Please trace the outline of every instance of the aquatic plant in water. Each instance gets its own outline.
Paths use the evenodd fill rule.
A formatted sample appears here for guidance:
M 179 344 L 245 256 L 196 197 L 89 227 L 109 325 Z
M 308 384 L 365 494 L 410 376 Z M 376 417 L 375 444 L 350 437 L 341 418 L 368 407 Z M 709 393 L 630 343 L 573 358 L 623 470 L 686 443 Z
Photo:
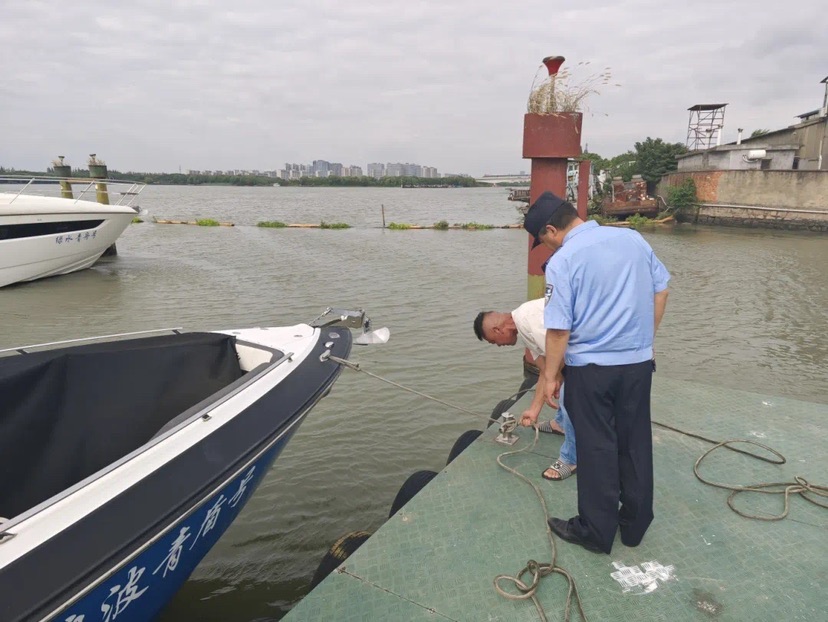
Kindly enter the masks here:
M 321 221 L 320 226 L 321 229 L 347 229 L 352 227 L 349 224 L 345 223 L 328 223 L 325 221 Z

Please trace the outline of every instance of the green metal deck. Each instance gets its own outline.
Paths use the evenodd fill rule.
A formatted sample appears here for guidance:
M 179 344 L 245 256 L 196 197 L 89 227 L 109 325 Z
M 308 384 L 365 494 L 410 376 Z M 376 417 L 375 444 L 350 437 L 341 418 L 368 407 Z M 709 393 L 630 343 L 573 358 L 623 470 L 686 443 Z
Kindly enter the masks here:
M 703 485 L 693 475 L 693 464 L 712 445 L 657 426 L 653 427 L 656 486 L 655 519 L 639 548 L 627 548 L 617 536 L 611 556 L 595 554 L 558 540 L 558 564 L 574 575 L 588 620 L 739 620 L 828 620 L 828 511 L 797 496 L 791 499 L 790 517 L 777 522 L 744 519 L 727 507 L 728 491 Z M 551 557 L 540 501 L 528 485 L 496 465 L 496 455 L 531 442 L 531 433 L 519 427 L 520 441 L 512 448 L 493 443 L 497 425 L 484 434 L 286 616 L 287 621 L 440 621 L 536 621 L 539 615 L 530 601 L 512 602 L 496 594 L 492 581 L 497 574 L 516 575 L 530 559 L 548 563 Z M 813 484 L 828 485 L 828 406 L 671 380 L 656 375 L 653 393 L 653 420 L 719 440 L 748 438 L 773 447 L 787 458 L 787 463 L 777 467 L 720 448 L 702 464 L 703 474 L 716 481 L 746 485 L 761 482 L 791 481 L 799 474 Z M 562 437 L 542 434 L 535 451 L 505 458 L 504 462 L 541 484 L 551 515 L 567 518 L 576 512 L 576 476 L 562 482 L 544 482 L 539 474 L 556 456 Z M 612 575 L 621 566 L 639 566 L 650 561 L 674 567 L 672 580 L 657 580 L 655 590 L 625 589 Z M 562 620 L 567 583 L 562 576 L 545 577 L 537 594 L 550 620 Z M 780 514 L 784 497 L 747 493 L 735 499 L 739 507 L 751 513 Z M 511 410 L 519 414 L 528 402 L 527 396 Z

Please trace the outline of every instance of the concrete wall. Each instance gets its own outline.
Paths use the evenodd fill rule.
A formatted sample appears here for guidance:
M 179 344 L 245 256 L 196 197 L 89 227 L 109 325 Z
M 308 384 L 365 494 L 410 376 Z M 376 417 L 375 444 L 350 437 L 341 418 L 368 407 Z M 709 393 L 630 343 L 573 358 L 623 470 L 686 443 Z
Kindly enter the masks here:
M 678 171 L 703 170 L 762 170 L 763 160 L 766 168 L 773 170 L 792 170 L 798 148 L 789 146 L 777 147 L 772 147 L 766 144 L 754 143 L 754 146 L 730 145 L 710 150 L 695 152 L 680 156 L 678 160 Z M 746 161 L 743 156 L 748 156 L 750 151 L 755 149 L 766 149 L 766 157 L 762 160 Z
M 679 185 L 687 178 L 692 178 L 696 184 L 697 196 L 701 206 L 695 218 L 699 223 L 828 231 L 828 171 L 798 171 L 700 171 L 672 173 L 664 177 L 658 187 L 658 194 L 666 198 L 668 186 Z

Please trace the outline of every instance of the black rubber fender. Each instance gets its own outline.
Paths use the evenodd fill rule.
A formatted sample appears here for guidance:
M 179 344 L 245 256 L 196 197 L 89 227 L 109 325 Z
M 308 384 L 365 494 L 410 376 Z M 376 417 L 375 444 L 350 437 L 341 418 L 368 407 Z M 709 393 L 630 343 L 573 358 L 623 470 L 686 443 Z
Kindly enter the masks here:
M 408 477 L 401 487 L 392 503 L 391 509 L 389 513 L 389 518 L 393 516 L 422 490 L 437 474 L 437 472 L 426 470 L 422 470 L 414 473 Z
M 335 542 L 323 557 L 311 581 L 310 588 L 312 590 L 334 570 L 340 565 L 364 543 L 372 534 L 366 531 L 355 531 L 344 535 Z
M 447 466 L 449 464 L 480 436 L 483 432 L 479 430 L 468 430 L 458 437 L 450 451 L 447 462 Z

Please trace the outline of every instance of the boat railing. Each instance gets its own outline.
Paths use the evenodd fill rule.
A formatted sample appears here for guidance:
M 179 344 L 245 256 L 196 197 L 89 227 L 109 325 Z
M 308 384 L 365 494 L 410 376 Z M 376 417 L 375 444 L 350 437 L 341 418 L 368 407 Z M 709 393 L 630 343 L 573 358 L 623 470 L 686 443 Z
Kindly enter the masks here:
M 75 339 L 51 342 L 10 348 L 0 349 L 0 355 L 13 352 L 21 354 L 28 354 L 31 350 L 43 348 L 49 348 L 69 344 L 92 343 L 98 341 L 117 339 L 142 335 L 147 336 L 152 334 L 175 333 L 179 333 L 183 330 L 182 327 L 167 328 L 139 331 Z
M 132 205 L 147 183 L 107 178 L 36 176 L 19 176 L 9 175 L 0 177 L 0 188 L 5 184 L 23 184 L 23 186 L 8 203 L 13 203 L 19 196 L 35 194 L 33 188 L 48 184 L 60 184 L 62 189 L 68 189 L 71 194 L 71 199 L 76 203 L 84 198 L 87 193 L 99 193 L 102 189 L 109 196 L 109 186 L 126 186 L 127 190 L 119 192 L 120 198 L 116 201 L 107 204 L 122 206 L 133 207 Z M 77 184 L 83 186 L 79 194 L 75 197 L 74 188 Z

